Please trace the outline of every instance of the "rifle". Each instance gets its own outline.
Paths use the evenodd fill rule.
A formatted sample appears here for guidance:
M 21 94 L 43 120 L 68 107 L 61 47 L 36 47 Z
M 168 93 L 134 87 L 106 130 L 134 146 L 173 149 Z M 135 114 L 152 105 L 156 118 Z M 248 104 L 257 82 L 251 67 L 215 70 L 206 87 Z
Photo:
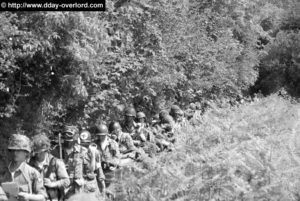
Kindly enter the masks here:
M 62 159 L 63 159 L 62 154 L 62 146 L 61 137 L 61 133 L 58 134 L 58 138 L 59 152 L 59 158 Z

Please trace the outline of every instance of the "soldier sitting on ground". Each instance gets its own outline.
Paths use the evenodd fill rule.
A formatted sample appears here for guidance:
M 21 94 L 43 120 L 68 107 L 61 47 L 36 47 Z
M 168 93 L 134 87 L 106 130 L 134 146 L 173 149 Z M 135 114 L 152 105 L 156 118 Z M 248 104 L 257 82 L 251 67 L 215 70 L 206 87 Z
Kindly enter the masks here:
M 9 196 L 14 196 L 20 201 L 43 201 L 47 198 L 47 194 L 45 190 L 42 177 L 38 171 L 34 168 L 30 166 L 26 163 L 30 155 L 31 149 L 31 144 L 29 139 L 27 136 L 19 134 L 14 134 L 10 137 L 8 146 L 9 156 L 11 160 L 8 166 L 5 170 L 1 178 L 0 182 L 3 189 L 5 192 L 6 187 L 9 188 L 11 187 L 12 189 L 17 188 L 16 195 L 6 195 Z M 4 196 L 2 191 L 2 198 Z
M 174 124 L 175 124 L 172 118 L 168 113 L 166 110 L 162 110 L 159 115 L 160 120 L 158 124 L 154 127 L 153 126 L 152 131 L 155 137 L 155 141 L 156 145 L 160 148 L 161 151 L 166 149 L 168 150 L 172 150 L 173 148 L 172 142 L 173 143 L 175 142 L 174 133 Z
M 121 155 L 121 159 L 132 158 L 130 159 L 136 160 L 140 152 L 138 150 L 134 145 L 134 143 L 131 136 L 128 133 L 122 132 L 121 126 L 120 126 L 119 122 L 111 122 L 109 126 L 109 131 L 111 134 L 112 139 L 113 139 L 117 142 L 119 146 L 119 150 Z
M 50 141 L 46 134 L 36 134 L 32 139 L 33 143 L 33 150 L 34 156 L 30 160 L 29 164 L 40 172 L 44 182 L 44 186 L 46 187 L 46 191 L 48 195 L 48 200 L 55 201 L 60 201 L 64 200 L 64 191 L 70 184 L 69 177 L 65 165 L 62 160 L 55 157 L 49 153 L 50 147 Z
M 125 109 L 124 116 L 124 120 L 121 125 L 122 129 L 122 131 L 130 134 L 130 135 L 134 134 L 136 128 L 136 124 L 134 120 L 135 120 L 136 116 L 136 112 L 134 108 L 130 107 L 129 107 Z

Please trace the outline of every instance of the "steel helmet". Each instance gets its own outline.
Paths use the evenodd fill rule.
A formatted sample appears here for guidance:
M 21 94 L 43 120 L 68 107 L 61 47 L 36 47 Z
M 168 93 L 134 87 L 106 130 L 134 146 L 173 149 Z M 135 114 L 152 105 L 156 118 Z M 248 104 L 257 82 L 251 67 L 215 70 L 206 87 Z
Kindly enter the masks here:
M 165 123 L 172 124 L 174 121 L 172 117 L 173 116 L 167 115 L 166 115 L 162 117 L 161 123 Z
M 161 110 L 159 114 L 159 118 L 162 119 L 164 118 L 162 117 L 169 115 L 167 110 Z
M 106 125 L 102 124 L 101 125 L 97 125 L 95 129 L 95 135 L 99 136 L 100 135 L 107 135 L 108 133 L 108 129 Z
M 31 145 L 30 140 L 27 136 L 19 134 L 12 134 L 9 140 L 8 147 L 9 150 L 24 150 L 30 152 L 31 152 Z
M 146 116 L 144 112 L 138 112 L 137 114 L 137 118 L 146 118 Z
M 173 115 L 177 113 L 181 110 L 179 106 L 177 105 L 173 105 L 171 106 L 170 115 L 174 116 Z
M 50 148 L 51 143 L 49 139 L 46 134 L 45 134 L 41 133 L 43 134 L 38 134 L 32 137 L 33 147 L 33 152 L 35 153 L 39 153 L 44 151 L 48 151 Z
M 123 115 L 128 116 L 136 117 L 136 110 L 132 107 L 127 108 L 125 110 L 125 114 Z
M 91 134 L 88 130 L 84 130 L 80 133 L 79 138 L 80 138 L 80 142 L 85 143 L 91 143 L 92 142 L 92 138 Z
M 121 129 L 121 126 L 119 122 L 111 122 L 109 125 L 109 132 L 111 133 L 116 130 L 119 129 Z
M 65 126 L 62 133 L 62 138 L 66 141 L 73 141 L 78 139 L 78 130 L 76 126 Z
M 194 103 L 190 103 L 189 108 L 192 110 L 196 110 L 196 104 Z

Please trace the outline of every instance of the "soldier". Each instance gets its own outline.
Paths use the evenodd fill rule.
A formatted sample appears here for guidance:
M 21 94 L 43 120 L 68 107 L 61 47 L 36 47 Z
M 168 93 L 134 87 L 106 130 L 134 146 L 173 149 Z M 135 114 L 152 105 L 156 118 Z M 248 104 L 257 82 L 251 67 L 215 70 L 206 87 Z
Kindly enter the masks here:
M 104 180 L 105 178 L 101 164 L 101 158 L 100 153 L 97 149 L 97 145 L 94 143 L 92 143 L 92 138 L 91 133 L 87 130 L 83 130 L 80 135 L 81 145 L 88 149 L 88 151 L 85 157 L 84 164 L 84 175 L 85 181 L 84 188 L 84 192 L 88 193 L 92 193 L 96 196 L 94 197 L 99 197 L 100 193 L 97 182 L 98 181 L 101 186 L 101 190 L 104 191 L 105 187 Z
M 185 115 L 187 119 L 187 120 L 191 120 L 194 116 L 196 109 L 196 104 L 192 103 L 191 102 L 188 108 L 185 113 Z
M 147 127 L 148 126 L 146 122 L 146 116 L 144 112 L 138 112 L 136 116 L 136 121 L 137 123 L 142 125 L 142 127 Z
M 109 187 L 112 180 L 114 176 L 114 172 L 119 166 L 120 162 L 119 158 L 120 154 L 118 146 L 118 143 L 114 140 L 108 137 L 108 129 L 106 125 L 103 124 L 95 126 L 94 132 L 96 136 L 96 142 L 98 151 L 99 150 L 101 158 L 101 166 L 102 166 L 105 177 L 105 187 Z
M 165 150 L 163 149 L 172 150 L 173 148 L 172 142 L 173 143 L 175 142 L 174 133 L 174 126 L 175 124 L 173 118 L 164 111 L 163 110 L 160 114 L 160 121 L 159 123 L 153 130 L 155 137 L 155 141 L 160 150 Z
M 62 159 L 65 163 L 70 180 L 70 185 L 66 191 L 66 196 L 64 197 L 68 198 L 73 194 L 82 192 L 84 183 L 83 172 L 84 159 L 87 152 L 87 149 L 79 145 L 79 139 L 78 129 L 74 126 L 65 126 L 65 127 L 62 134 L 63 142 Z M 56 158 L 60 157 L 60 152 L 59 147 L 56 147 L 52 152 L 53 156 L 58 157 Z
M 124 115 L 125 117 L 124 122 L 122 124 L 122 131 L 130 134 L 131 135 L 135 132 L 136 126 L 136 124 L 134 120 L 136 117 L 136 112 L 134 108 L 130 107 L 128 108 L 126 108 L 125 111 Z
M 23 201 L 43 201 L 47 198 L 47 194 L 44 187 L 42 178 L 39 172 L 35 169 L 27 164 L 26 162 L 30 155 L 31 150 L 30 141 L 28 137 L 24 135 L 18 134 L 13 134 L 9 140 L 8 148 L 9 154 L 9 158 L 12 159 L 1 178 L 0 182 L 5 192 L 5 186 L 12 184 L 6 182 L 16 182 L 15 187 L 18 187 L 18 195 L 8 195 L 11 196 L 16 196 L 18 200 Z
M 176 105 L 172 105 L 170 112 L 170 114 L 174 120 L 176 124 L 177 123 L 182 122 L 183 120 L 184 113 L 180 108 L 180 107 Z
M 159 124 L 160 119 L 159 118 L 159 114 L 157 114 L 153 116 L 151 122 L 151 127 L 155 127 L 158 123 Z
M 120 154 L 125 155 L 127 156 L 125 158 L 129 157 L 130 158 L 135 159 L 135 153 L 136 149 L 133 142 L 132 138 L 128 133 L 122 132 L 122 129 L 119 123 L 120 122 L 111 122 L 109 126 L 109 131 L 111 134 L 112 139 L 113 139 L 118 143 L 119 147 Z M 122 158 L 124 157 L 123 155 Z
M 49 153 L 50 147 L 50 141 L 48 137 L 44 134 L 38 134 L 32 137 L 33 145 L 33 151 L 35 155 L 31 158 L 29 164 L 33 167 L 38 170 L 42 177 L 44 182 L 44 186 L 46 187 L 46 191 L 48 195 L 48 199 L 46 200 L 53 201 L 60 201 L 64 200 L 64 191 L 70 184 L 70 182 L 65 165 L 62 160 L 55 157 Z

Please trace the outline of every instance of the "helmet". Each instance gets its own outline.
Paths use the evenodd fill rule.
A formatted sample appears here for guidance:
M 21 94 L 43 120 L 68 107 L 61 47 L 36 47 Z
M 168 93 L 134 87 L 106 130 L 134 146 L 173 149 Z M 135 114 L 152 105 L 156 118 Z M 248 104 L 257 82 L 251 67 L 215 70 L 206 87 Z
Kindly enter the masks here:
M 138 112 L 137 114 L 137 118 L 146 118 L 146 116 L 144 112 Z
M 27 136 L 19 134 L 12 134 L 9 140 L 8 147 L 9 150 L 24 150 L 30 152 L 31 152 L 31 145 L 30 140 Z
M 189 108 L 193 110 L 196 110 L 196 104 L 194 103 L 190 103 Z
M 152 120 L 159 120 L 159 114 L 155 114 L 152 118 Z
M 76 139 L 78 136 L 78 130 L 76 126 L 65 126 L 62 133 L 62 138 L 66 141 L 72 141 L 76 140 Z
M 83 143 L 91 143 L 92 142 L 92 138 L 91 134 L 88 130 L 84 130 L 80 133 L 79 138 L 80 136 L 80 141 Z
M 165 123 L 172 124 L 174 120 L 173 119 L 170 115 L 166 115 L 162 117 L 161 123 Z
M 108 133 L 108 129 L 106 125 L 102 124 L 101 125 L 97 125 L 95 129 L 95 134 L 98 135 L 107 135 Z
M 119 129 L 121 129 L 121 126 L 119 122 L 111 122 L 109 126 L 109 132 L 111 133 L 116 130 Z
M 159 117 L 161 120 L 164 116 L 169 115 L 167 110 L 161 110 L 159 114 Z
M 128 107 L 130 108 L 126 108 L 125 111 L 125 116 L 131 116 L 136 117 L 136 112 L 134 108 L 132 107 Z
M 43 134 L 38 134 L 34 136 L 33 136 L 32 140 L 33 144 L 33 152 L 38 153 L 45 151 L 48 151 L 50 148 L 50 143 L 51 145 L 49 138 L 48 139 L 47 135 Z
M 173 105 L 171 106 L 170 115 L 172 115 L 173 117 L 174 114 L 179 113 L 180 109 L 181 110 L 179 106 L 177 105 Z

